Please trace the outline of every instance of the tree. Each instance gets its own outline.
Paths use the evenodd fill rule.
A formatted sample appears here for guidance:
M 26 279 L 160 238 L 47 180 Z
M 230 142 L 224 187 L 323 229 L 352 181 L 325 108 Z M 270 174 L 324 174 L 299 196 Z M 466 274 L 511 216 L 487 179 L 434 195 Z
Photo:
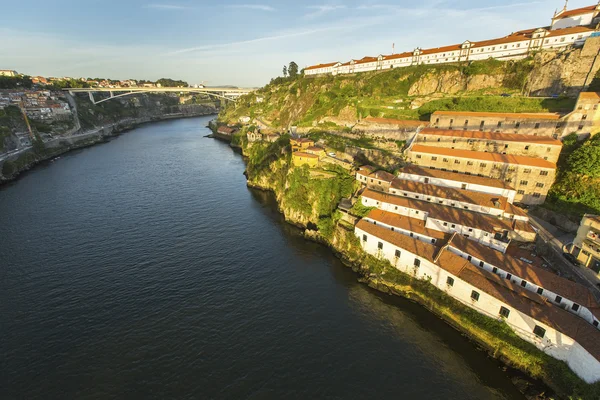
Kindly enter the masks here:
M 283 68 L 283 76 L 286 77 L 287 77 L 288 71 L 287 66 L 284 65 Z
M 578 149 L 574 151 L 568 160 L 568 171 L 584 175 L 589 177 L 596 178 L 600 178 L 600 139 L 594 138 L 589 140 L 582 146 Z
M 298 74 L 299 69 L 297 64 L 293 61 L 289 64 L 287 71 L 288 71 L 288 75 L 292 78 L 296 78 Z

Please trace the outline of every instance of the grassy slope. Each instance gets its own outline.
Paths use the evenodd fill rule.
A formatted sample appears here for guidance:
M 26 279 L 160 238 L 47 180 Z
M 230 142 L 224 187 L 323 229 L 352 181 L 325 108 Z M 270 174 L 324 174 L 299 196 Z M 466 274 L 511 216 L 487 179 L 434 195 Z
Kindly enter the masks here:
M 369 116 L 404 119 L 427 119 L 432 111 L 437 110 L 537 112 L 562 111 L 572 109 L 573 101 L 568 99 L 539 99 L 515 97 L 500 97 L 502 93 L 520 93 L 533 67 L 532 61 L 528 59 L 516 62 L 501 62 L 493 60 L 474 62 L 469 65 L 458 65 L 416 66 L 379 72 L 371 72 L 352 75 L 291 78 L 277 78 L 257 92 L 240 99 L 236 105 L 228 108 L 221 115 L 222 121 L 235 122 L 242 116 L 257 117 L 269 122 L 275 127 L 285 127 L 289 125 L 308 126 L 326 116 L 338 116 L 342 111 L 344 116 L 356 118 Z M 418 97 L 408 95 L 414 85 L 426 78 L 438 78 L 447 74 L 464 79 L 481 75 L 493 76 L 502 83 L 499 87 L 492 87 L 472 92 L 467 92 L 431 101 L 414 110 L 410 103 Z M 255 97 L 263 97 L 264 101 L 258 104 Z

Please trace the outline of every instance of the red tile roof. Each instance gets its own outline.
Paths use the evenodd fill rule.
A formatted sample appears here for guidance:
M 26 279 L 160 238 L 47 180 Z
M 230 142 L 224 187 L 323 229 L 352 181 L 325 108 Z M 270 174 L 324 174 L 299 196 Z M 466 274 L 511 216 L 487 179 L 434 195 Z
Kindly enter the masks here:
M 316 155 L 303 152 L 295 152 L 291 155 L 295 157 L 308 158 L 314 158 L 318 159 L 319 157 Z
M 415 233 L 422 234 L 435 239 L 446 240 L 450 239 L 451 235 L 437 230 L 431 229 L 425 227 L 425 221 L 396 214 L 377 209 L 370 211 L 366 218 L 394 227 L 404 229 Z
M 396 178 L 392 182 L 391 189 L 422 194 L 426 197 L 429 196 L 447 199 L 453 201 L 468 203 L 496 209 L 505 210 L 508 203 L 508 199 L 502 196 L 453 188 L 449 188 L 440 186 Z
M 324 68 L 331 67 L 339 63 L 337 62 L 333 62 L 331 63 L 321 64 L 310 66 L 305 68 L 305 72 L 307 70 L 309 70 Z
M 496 118 L 527 119 L 546 120 L 558 120 L 562 117 L 557 113 L 506 113 L 484 112 L 451 111 L 436 111 L 431 115 L 450 116 L 456 116 L 479 117 L 483 118 L 487 117 Z
M 579 96 L 580 99 L 599 100 L 600 100 L 600 93 L 596 92 L 581 92 Z
M 407 127 L 418 127 L 430 124 L 427 122 L 415 120 L 406 120 L 390 119 L 384 118 L 368 117 L 363 120 L 370 123 L 381 124 L 397 125 Z
M 425 168 L 417 166 L 418 165 L 408 164 L 399 172 L 408 174 L 434 178 L 474 184 L 484 186 L 514 190 L 514 188 L 502 180 L 458 173 L 436 169 Z
M 425 128 L 418 133 L 421 135 L 431 135 L 451 137 L 457 137 L 470 139 L 483 140 L 510 141 L 521 142 L 535 144 L 544 144 L 558 146 L 562 146 L 562 142 L 553 138 L 544 136 L 537 136 L 518 134 L 487 132 L 476 131 L 454 130 L 431 128 Z
M 563 11 L 558 13 L 553 19 L 561 19 L 575 16 L 584 14 L 593 13 L 596 9 L 596 5 L 591 5 L 593 6 L 589 6 L 576 9 Z
M 428 217 L 444 221 L 455 224 L 466 226 L 482 230 L 490 233 L 499 232 L 506 230 L 511 231 L 513 230 L 511 221 L 479 213 L 441 205 L 434 203 L 397 196 L 367 189 L 363 192 L 362 197 L 377 201 L 421 211 L 428 214 Z
M 412 147 L 411 152 L 432 154 L 457 158 L 486 161 L 505 164 L 530 166 L 540 168 L 556 170 L 556 164 L 552 162 L 538 158 L 522 156 L 484 152 L 474 151 L 426 146 L 417 144 Z
M 552 30 L 550 32 L 546 37 L 551 37 L 562 36 L 572 34 L 586 33 L 590 32 L 594 32 L 595 30 L 587 27 L 581 26 L 574 26 L 576 27 L 571 27 L 567 28 Z

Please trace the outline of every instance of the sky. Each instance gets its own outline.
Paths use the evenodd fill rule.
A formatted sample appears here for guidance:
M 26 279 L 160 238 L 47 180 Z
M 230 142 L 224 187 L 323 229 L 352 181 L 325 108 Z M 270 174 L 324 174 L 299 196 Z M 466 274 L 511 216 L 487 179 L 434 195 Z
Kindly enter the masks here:
M 257 87 L 282 74 L 283 66 L 294 60 L 301 68 L 315 64 L 353 59 L 391 53 L 393 44 L 396 52 L 411 51 L 417 47 L 426 48 L 501 37 L 518 30 L 549 25 L 554 11 L 564 6 L 564 0 L 309 0 L 302 1 L 246 0 L 18 0 L 0 0 L 0 69 L 13 69 L 29 75 L 155 80 L 164 77 L 212 86 L 228 84 L 243 87 Z M 595 4 L 597 0 L 569 0 L 569 9 Z

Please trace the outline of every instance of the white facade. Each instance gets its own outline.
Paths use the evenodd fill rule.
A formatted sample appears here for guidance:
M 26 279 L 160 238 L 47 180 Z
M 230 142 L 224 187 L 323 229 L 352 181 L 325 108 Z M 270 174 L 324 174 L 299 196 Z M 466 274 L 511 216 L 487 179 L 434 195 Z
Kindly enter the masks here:
M 460 224 L 455 221 L 446 221 L 430 217 L 428 213 L 414 208 L 405 207 L 381 201 L 368 197 L 368 195 L 363 194 L 361 198 L 364 206 L 369 207 L 375 207 L 383 211 L 405 216 L 425 221 L 425 227 L 431 229 L 446 233 L 456 233 L 467 237 L 471 240 L 473 240 L 504 253 L 508 247 L 509 241 L 504 241 L 495 239 L 495 233 L 485 231 L 474 226 Z
M 357 227 L 354 234 L 359 238 L 362 247 L 367 253 L 387 260 L 396 268 L 403 272 L 414 276 L 420 279 L 429 279 L 431 284 L 442 290 L 455 299 L 483 314 L 495 319 L 503 318 L 515 333 L 523 339 L 533 344 L 538 348 L 556 359 L 565 361 L 576 374 L 588 383 L 592 383 L 600 380 L 600 362 L 572 338 L 537 320 L 525 314 L 454 275 L 432 262 L 373 235 Z M 537 326 L 545 330 L 542 337 L 533 333 Z M 499 316 L 502 308 L 508 311 L 508 316 L 504 317 Z M 475 292 L 477 299 L 473 299 Z

